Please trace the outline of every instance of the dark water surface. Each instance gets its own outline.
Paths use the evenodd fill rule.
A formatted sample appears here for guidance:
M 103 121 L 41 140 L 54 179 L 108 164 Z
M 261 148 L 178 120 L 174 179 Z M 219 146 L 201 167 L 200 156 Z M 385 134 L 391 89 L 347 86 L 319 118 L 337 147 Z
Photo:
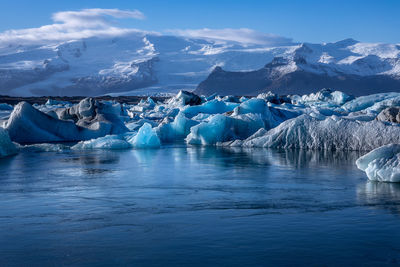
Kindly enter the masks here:
M 264 266 L 291 265 L 322 266 L 376 266 L 400 264 L 400 185 L 368 182 L 365 174 L 357 169 L 354 163 L 359 153 L 321 153 L 298 151 L 242 150 L 190 147 L 167 147 L 157 150 L 36 152 L 23 152 L 16 156 L 0 160 L 0 266 L 122 265 L 137 266 Z

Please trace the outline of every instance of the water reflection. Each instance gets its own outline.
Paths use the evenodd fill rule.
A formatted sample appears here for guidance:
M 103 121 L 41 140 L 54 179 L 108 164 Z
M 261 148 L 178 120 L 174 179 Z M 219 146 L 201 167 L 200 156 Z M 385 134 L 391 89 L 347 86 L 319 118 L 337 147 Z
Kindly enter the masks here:
M 362 153 L 358 152 L 330 151 L 300 150 L 281 150 L 258 148 L 221 147 L 189 147 L 187 150 L 194 160 L 213 162 L 218 165 L 229 166 L 238 166 L 271 165 L 286 166 L 294 168 L 303 168 L 313 166 L 326 166 L 335 167 L 352 164 L 359 158 Z
M 357 195 L 359 203 L 365 203 L 369 206 L 376 208 L 380 208 L 391 211 L 391 212 L 396 214 L 400 214 L 400 184 L 396 183 L 386 183 L 369 181 L 364 184 L 359 185 L 357 189 Z

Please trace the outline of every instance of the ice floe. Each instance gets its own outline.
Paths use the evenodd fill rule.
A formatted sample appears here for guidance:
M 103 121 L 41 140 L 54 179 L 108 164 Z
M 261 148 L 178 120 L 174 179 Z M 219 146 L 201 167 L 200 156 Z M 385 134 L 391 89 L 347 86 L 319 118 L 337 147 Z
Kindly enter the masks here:
M 365 155 L 361 157 L 356 161 L 357 167 L 366 173 L 369 179 L 373 181 L 388 182 L 400 182 L 400 144 L 390 144 L 375 149 Z

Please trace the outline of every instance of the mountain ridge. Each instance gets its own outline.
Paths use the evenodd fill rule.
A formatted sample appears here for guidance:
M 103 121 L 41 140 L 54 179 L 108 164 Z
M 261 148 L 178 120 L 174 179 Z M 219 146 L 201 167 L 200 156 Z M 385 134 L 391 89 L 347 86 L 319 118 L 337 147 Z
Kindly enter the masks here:
M 0 43 L 0 94 L 29 96 L 34 95 L 73 95 L 134 94 L 138 92 L 175 92 L 181 89 L 192 90 L 202 94 L 211 94 L 215 92 L 222 94 L 240 94 L 247 95 L 268 90 L 290 93 L 311 92 L 326 87 L 348 91 L 356 90 L 355 95 L 387 91 L 399 91 L 400 67 L 400 44 L 361 43 L 353 39 L 346 39 L 338 42 L 318 44 L 305 43 L 271 47 L 260 45 L 242 44 L 237 42 L 140 33 L 123 36 L 106 38 L 95 37 L 58 43 L 26 46 Z M 225 81 L 220 84 L 216 83 L 217 72 L 221 81 L 228 76 L 232 82 Z M 246 75 L 251 79 L 246 81 Z

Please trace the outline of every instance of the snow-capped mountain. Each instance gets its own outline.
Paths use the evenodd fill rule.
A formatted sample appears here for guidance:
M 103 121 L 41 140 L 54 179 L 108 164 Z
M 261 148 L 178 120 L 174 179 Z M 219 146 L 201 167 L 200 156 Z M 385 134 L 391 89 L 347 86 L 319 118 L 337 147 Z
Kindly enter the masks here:
M 329 88 L 339 90 L 356 95 L 364 95 L 379 92 L 400 91 L 400 46 L 392 44 L 373 44 L 361 43 L 351 39 L 347 39 L 339 42 L 324 44 L 311 44 L 305 43 L 288 48 L 285 54 L 277 56 L 270 62 L 260 69 L 246 72 L 238 72 L 226 71 L 219 67 L 215 68 L 206 80 L 199 84 L 196 90 L 197 93 L 206 95 L 214 93 L 225 94 L 243 94 L 254 95 L 264 91 L 271 91 L 282 94 L 306 94 L 322 88 Z
M 183 37 L 138 32 L 112 38 L 96 37 L 51 44 L 20 45 L 13 43 L 0 43 L 0 94 L 17 95 L 90 95 L 113 94 L 141 94 L 159 92 L 175 92 L 181 89 L 192 90 L 196 88 L 198 93 L 209 94 L 213 93 L 250 95 L 267 89 L 288 93 L 301 93 L 327 87 L 343 90 L 350 93 L 355 89 L 357 95 L 380 91 L 400 91 L 400 46 L 393 44 L 374 44 L 362 43 L 349 39 L 334 43 L 320 44 L 295 44 L 287 46 L 269 47 L 258 45 L 243 44 L 232 41 L 221 41 L 209 39 L 194 39 Z

